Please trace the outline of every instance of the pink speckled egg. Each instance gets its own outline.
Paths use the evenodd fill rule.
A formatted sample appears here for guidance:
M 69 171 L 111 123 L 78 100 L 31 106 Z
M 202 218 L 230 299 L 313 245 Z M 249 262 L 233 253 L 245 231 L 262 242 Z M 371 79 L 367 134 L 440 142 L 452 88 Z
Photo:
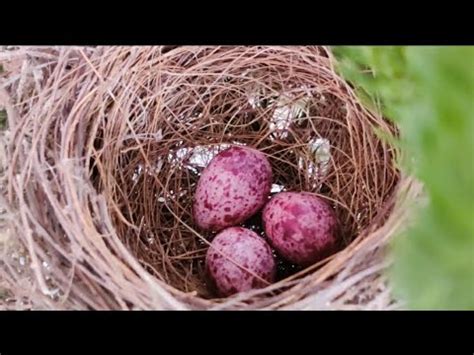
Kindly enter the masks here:
M 194 220 L 199 227 L 206 230 L 219 231 L 229 226 L 238 225 L 256 213 L 266 202 L 271 189 L 272 179 L 272 173 L 270 164 L 264 154 L 252 148 L 237 146 L 233 146 L 215 156 L 202 173 L 198 182 L 194 198 L 193 210 Z
M 251 289 L 265 287 L 274 281 L 276 274 L 276 264 L 272 254 L 272 250 L 266 241 L 254 232 L 248 229 L 240 227 L 230 227 L 220 232 L 213 240 L 206 255 L 206 268 L 213 285 L 221 296 L 229 296 L 238 292 L 247 291 Z
M 333 210 L 325 201 L 309 193 L 283 192 L 274 196 L 264 208 L 262 217 L 266 234 L 275 250 L 285 259 L 301 266 L 307 266 L 315 263 L 328 256 L 335 251 L 338 225 L 336 216 Z

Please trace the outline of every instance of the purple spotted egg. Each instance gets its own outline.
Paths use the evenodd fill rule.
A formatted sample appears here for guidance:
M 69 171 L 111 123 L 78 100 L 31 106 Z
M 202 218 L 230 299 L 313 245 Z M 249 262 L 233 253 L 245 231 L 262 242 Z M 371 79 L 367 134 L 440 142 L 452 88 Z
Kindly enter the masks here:
M 209 278 L 220 296 L 226 297 L 236 293 L 264 287 L 274 282 L 276 275 L 276 263 L 273 257 L 271 248 L 265 240 L 254 232 L 248 229 L 240 227 L 231 227 L 225 229 L 218 234 L 213 240 L 206 255 L 206 267 Z
M 283 192 L 274 196 L 264 208 L 262 216 L 265 231 L 270 243 L 281 256 L 291 262 L 303 266 L 308 266 L 321 260 L 333 253 L 337 245 L 337 235 L 338 225 L 337 218 L 332 208 L 325 201 L 310 193 Z
M 266 202 L 270 192 L 272 181 L 272 170 L 269 162 L 264 154 L 254 149 L 240 146 L 234 146 L 217 154 L 203 171 L 197 184 L 194 198 L 193 209 L 194 220 L 199 227 L 205 230 L 218 231 L 230 226 L 238 225 L 256 213 Z

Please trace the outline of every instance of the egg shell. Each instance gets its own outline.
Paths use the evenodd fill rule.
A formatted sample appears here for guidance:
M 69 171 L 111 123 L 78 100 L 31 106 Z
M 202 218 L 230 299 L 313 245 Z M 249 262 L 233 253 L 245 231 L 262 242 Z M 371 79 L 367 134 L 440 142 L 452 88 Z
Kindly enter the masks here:
M 220 232 L 213 240 L 206 255 L 206 267 L 210 280 L 220 296 L 229 296 L 236 293 L 266 286 L 275 281 L 276 271 L 276 263 L 273 257 L 271 248 L 265 240 L 254 232 L 248 229 L 240 227 L 230 227 Z
M 270 243 L 281 256 L 289 261 L 302 266 L 307 266 L 315 263 L 332 254 L 337 246 L 337 239 L 338 223 L 335 213 L 329 204 L 320 198 L 310 193 L 283 192 L 274 196 L 267 204 L 263 210 L 262 217 L 265 231 Z
M 193 207 L 194 220 L 199 227 L 205 230 L 218 231 L 230 226 L 238 225 L 259 211 L 268 199 L 272 182 L 272 172 L 270 164 L 264 154 L 252 148 L 238 146 L 234 146 L 217 154 L 203 171 L 198 182 L 195 193 Z

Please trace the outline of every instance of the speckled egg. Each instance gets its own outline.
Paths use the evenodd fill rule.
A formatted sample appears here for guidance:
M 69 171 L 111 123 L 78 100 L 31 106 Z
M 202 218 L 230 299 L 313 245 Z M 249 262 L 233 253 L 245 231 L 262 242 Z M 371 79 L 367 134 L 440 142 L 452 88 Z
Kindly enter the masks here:
M 282 257 L 296 264 L 303 266 L 308 266 L 321 260 L 335 251 L 338 225 L 336 216 L 332 208 L 325 201 L 310 193 L 283 192 L 274 196 L 264 208 L 262 217 L 266 234 L 271 244 Z
M 220 296 L 229 296 L 238 292 L 247 291 L 251 289 L 260 288 L 264 287 L 274 282 L 276 274 L 276 263 L 273 257 L 271 248 L 265 240 L 254 232 L 248 229 L 240 227 L 231 227 L 223 230 L 214 238 L 210 246 L 206 255 L 206 268 L 211 281 Z
M 203 171 L 198 182 L 195 193 L 193 207 L 194 220 L 199 227 L 205 230 L 218 231 L 230 226 L 238 225 L 257 212 L 266 202 L 270 192 L 272 181 L 272 173 L 270 164 L 264 154 L 254 149 L 240 146 L 233 146 L 215 156 Z

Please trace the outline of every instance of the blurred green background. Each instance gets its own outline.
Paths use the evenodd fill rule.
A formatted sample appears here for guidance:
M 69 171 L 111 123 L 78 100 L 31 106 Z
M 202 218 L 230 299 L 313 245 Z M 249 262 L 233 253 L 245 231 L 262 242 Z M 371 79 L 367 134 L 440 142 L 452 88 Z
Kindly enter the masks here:
M 407 230 L 404 237 L 395 239 L 393 246 L 394 264 L 390 272 L 396 294 L 410 309 L 474 309 L 474 47 L 372 47 L 334 47 L 333 50 L 338 60 L 338 68 L 343 76 L 355 86 L 360 97 L 369 105 L 376 106 L 387 117 L 395 121 L 400 129 L 401 137 L 399 143 L 404 151 L 404 160 L 400 162 L 403 169 L 423 182 L 428 200 L 428 207 L 418 210 L 414 225 Z

